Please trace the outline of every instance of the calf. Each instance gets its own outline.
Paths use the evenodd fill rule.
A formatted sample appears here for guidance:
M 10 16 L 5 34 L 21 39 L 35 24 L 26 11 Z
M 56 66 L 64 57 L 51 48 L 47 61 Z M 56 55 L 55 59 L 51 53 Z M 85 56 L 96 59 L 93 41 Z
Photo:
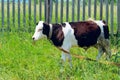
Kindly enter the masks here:
M 32 38 L 34 39 L 32 40 L 37 40 L 45 36 L 47 36 L 48 40 L 49 38 L 53 44 L 58 47 L 62 48 L 64 50 L 69 52 L 70 48 L 75 45 L 79 45 L 78 46 L 83 48 L 86 49 L 90 47 L 90 46 L 94 46 L 94 47 L 98 48 L 98 53 L 97 60 L 100 59 L 100 58 L 105 51 L 106 55 L 106 59 L 109 59 L 111 55 L 110 47 L 109 44 L 110 44 L 109 41 L 109 32 L 107 24 L 106 25 L 105 21 L 96 21 L 91 20 L 87 21 L 73 22 L 67 22 L 59 24 L 55 23 L 57 24 L 49 24 L 42 21 L 39 21 L 39 22 L 36 26 L 35 32 Z M 72 66 L 71 60 L 71 56 L 70 54 L 66 54 L 63 50 L 62 53 L 61 58 L 64 63 L 66 60 L 66 58 L 68 58 L 71 68 Z

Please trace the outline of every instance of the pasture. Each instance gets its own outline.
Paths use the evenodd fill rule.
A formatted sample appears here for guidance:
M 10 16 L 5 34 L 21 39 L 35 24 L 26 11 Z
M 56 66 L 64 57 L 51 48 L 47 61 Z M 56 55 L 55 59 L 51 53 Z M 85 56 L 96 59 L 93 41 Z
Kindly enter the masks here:
M 62 80 L 86 80 L 119 80 L 120 78 L 120 72 L 119 67 L 112 65 L 102 64 L 98 62 L 94 62 L 85 60 L 81 60 L 77 58 L 73 57 L 72 56 L 73 69 L 70 69 L 68 64 L 67 61 L 64 69 L 64 71 L 61 75 L 60 70 L 60 60 L 61 52 L 52 45 L 51 44 L 47 39 L 43 39 L 39 41 L 38 41 L 34 44 L 33 45 L 31 37 L 33 33 L 19 32 L 20 33 L 13 32 L 5 33 L 7 32 L 1 34 L 4 34 L 0 36 L 0 80 Z M 80 48 L 76 48 L 76 47 L 71 49 L 71 52 L 80 55 L 85 56 L 90 58 L 95 59 L 97 54 L 97 49 L 93 48 L 90 48 L 87 52 Z M 113 62 L 115 62 L 115 58 L 113 56 L 110 61 Z M 101 61 L 105 61 L 105 57 L 103 56 L 101 59 Z M 113 45 L 112 48 L 114 47 Z
M 32 34 L 33 36 L 35 26 L 34 19 L 34 7 L 32 4 L 31 9 L 31 21 L 29 21 L 29 17 L 28 4 L 26 7 L 26 15 L 25 17 L 26 21 L 24 25 L 24 18 L 23 14 L 21 14 L 20 19 L 20 25 L 18 28 L 18 10 L 16 6 L 15 9 L 15 20 L 13 25 L 13 20 L 12 11 L 10 8 L 10 15 L 9 22 L 10 20 L 9 26 L 11 29 L 11 31 L 0 31 L 0 80 L 120 80 L 120 67 L 113 65 L 108 64 L 104 64 L 97 62 L 87 60 L 83 60 L 76 58 L 72 56 L 72 58 L 73 68 L 71 69 L 70 70 L 69 65 L 66 61 L 65 66 L 63 73 L 60 73 L 60 63 L 61 65 L 60 59 L 61 55 L 61 51 L 56 48 L 45 38 L 34 43 L 33 44 L 32 38 Z M 70 50 L 72 54 L 75 54 L 91 58 L 92 59 L 96 59 L 96 56 L 98 52 L 97 49 L 96 49 L 92 47 L 86 51 L 84 49 L 76 47 L 74 47 Z M 115 53 L 120 50 L 116 48 L 116 37 L 112 38 L 114 37 L 110 38 L 111 42 L 112 55 L 113 54 Z M 113 30 L 115 33 L 117 30 L 117 16 L 114 15 Z M 7 13 L 7 8 L 6 6 L 4 11 L 5 13 L 4 26 L 5 30 L 8 26 L 7 23 L 7 16 L 6 11 Z M 114 57 L 113 55 L 109 62 L 114 62 L 118 63 L 120 62 L 120 58 L 115 59 L 115 55 Z M 44 20 L 44 5 L 42 5 L 42 14 L 41 19 Z M 52 14 L 52 22 L 56 21 L 55 13 Z M 99 60 L 102 62 L 105 62 L 105 56 L 101 56 L 103 57 Z M 36 16 L 36 21 L 39 21 L 39 13 L 37 13 Z M 104 16 L 105 14 L 105 7 L 103 10 L 103 18 L 104 20 L 106 16 Z M 98 10 L 96 18 L 99 19 L 100 14 Z M 0 24 L 1 26 L 2 25 L 1 14 L 0 12 Z M 114 7 L 114 14 L 116 14 L 116 4 Z M 58 18 L 58 22 L 60 22 L 60 14 L 58 14 Z M 72 19 L 73 18 L 69 17 L 67 21 L 71 21 Z M 91 17 L 95 16 L 94 15 L 92 11 L 91 13 Z M 21 13 L 23 13 L 23 11 L 22 4 L 21 9 Z M 70 17 L 71 15 L 71 10 L 69 10 L 69 15 Z M 77 16 L 75 16 L 74 15 L 75 21 L 77 20 Z M 38 9 L 39 5 L 36 5 L 37 9 L 37 11 L 39 11 Z M 65 19 L 67 18 L 63 17 L 63 21 L 67 20 Z M 88 14 L 86 14 L 86 19 L 88 18 Z M 80 19 L 82 20 L 82 15 L 80 15 Z M 109 25 L 111 24 L 110 21 L 110 17 L 109 20 Z M 75 6 L 75 11 L 78 9 Z M 55 8 L 53 8 L 53 12 L 55 11 Z M 10 7 L 12 7 L 12 4 L 10 4 Z M 59 11 L 58 13 L 60 12 L 60 8 L 59 7 Z M 75 12 L 75 15 L 77 15 L 77 13 Z M 80 10 L 81 10 L 82 13 L 82 7 Z M 92 8 L 93 10 L 93 6 L 92 4 Z M 2 27 L 0 26 L 0 30 Z M 7 6 L 7 4 L 4 5 Z M 17 6 L 17 5 L 18 4 L 14 5 Z M 60 6 L 60 5 L 61 4 L 57 5 Z M 72 8 L 71 5 L 70 8 Z M 100 9 L 100 7 L 97 8 Z M 64 8 L 66 7 L 65 5 Z M 0 10 L 1 12 L 1 7 Z M 110 16 L 110 11 L 109 14 Z M 62 13 L 65 14 L 67 13 Z

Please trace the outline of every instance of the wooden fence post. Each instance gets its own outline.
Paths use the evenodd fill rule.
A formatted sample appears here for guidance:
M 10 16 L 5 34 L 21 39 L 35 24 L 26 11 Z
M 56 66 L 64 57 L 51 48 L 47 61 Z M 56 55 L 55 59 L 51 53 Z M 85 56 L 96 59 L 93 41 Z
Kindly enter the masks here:
M 78 0 L 77 11 L 77 17 L 78 15 L 77 20 L 80 21 L 80 0 Z
M 75 6 L 74 5 L 75 1 L 73 0 L 72 1 L 72 22 L 74 22 L 74 10 Z
M 12 16 L 13 18 L 12 21 L 13 19 L 12 23 L 15 28 L 15 0 L 13 0 L 12 5 Z
M 46 11 L 45 16 L 46 14 L 46 22 L 50 22 L 48 21 L 49 19 L 49 10 L 48 12 L 49 4 L 49 0 L 46 0 L 45 4 L 46 2 L 45 6 L 47 7 L 45 7 Z
M 97 0 L 94 0 L 94 19 L 96 19 L 97 7 Z
M 25 27 L 26 25 L 26 2 L 27 1 L 23 0 L 23 26 Z M 25 29 L 27 28 L 23 28 Z
M 36 0 L 34 0 L 34 22 L 36 25 Z
M 66 6 L 67 4 L 66 9 L 66 21 L 69 21 L 69 0 L 66 0 Z
M 82 9 L 83 13 L 82 15 L 83 15 L 82 19 L 84 22 L 85 18 L 85 7 L 86 3 L 85 5 L 85 0 L 83 0 L 83 11 Z
M 118 0 L 117 5 L 117 22 L 118 26 L 117 33 L 117 37 L 120 38 L 120 0 Z
M 42 0 L 39 0 L 39 20 L 42 20 Z
M 2 30 L 4 27 L 4 0 L 2 0 L 2 4 L 1 2 L 2 8 Z
M 56 0 L 55 11 L 55 20 L 57 24 L 58 21 L 58 0 Z
M 50 8 L 51 4 L 50 6 L 51 2 L 51 0 L 46 0 L 46 5 L 45 3 L 46 7 L 45 6 L 46 10 L 46 14 L 45 12 L 46 18 L 46 22 L 49 23 L 50 21 L 50 10 L 51 12 Z
M 108 20 L 109 12 L 109 8 L 108 4 L 109 6 L 108 0 L 106 0 L 106 21 L 108 24 Z
M 103 14 L 103 0 L 100 0 L 100 20 L 102 20 Z
M 49 22 L 53 22 L 50 20 L 52 20 L 52 16 L 53 6 L 53 2 L 54 1 L 50 0 L 49 9 Z
M 88 16 L 90 19 L 91 15 L 91 0 L 88 0 Z
M 46 21 L 46 12 L 47 14 L 46 10 L 46 6 L 47 0 L 44 0 L 44 16 L 45 16 L 44 20 Z
M 63 21 L 63 8 L 64 4 L 63 6 L 63 0 L 61 0 L 61 7 L 60 12 L 61 12 L 60 17 L 61 21 L 60 19 L 61 24 Z
M 117 21 L 118 25 L 117 34 L 120 34 L 120 0 L 118 0 L 117 5 Z M 119 37 L 120 37 L 120 36 L 119 35 Z
M 7 0 L 7 29 L 9 32 L 10 29 L 10 25 L 9 27 L 10 23 L 10 15 L 9 4 L 9 0 Z
M 111 31 L 111 35 L 113 38 L 114 30 L 113 32 L 113 27 L 114 15 L 113 17 L 114 13 L 113 11 L 114 9 L 114 1 L 113 0 L 111 1 L 110 12 L 110 25 Z
M 18 0 L 18 31 L 20 28 L 20 0 Z
M 28 11 L 29 15 L 28 14 L 29 18 L 29 27 L 28 31 L 31 31 L 31 0 L 29 0 L 28 5 L 28 9 L 29 7 Z

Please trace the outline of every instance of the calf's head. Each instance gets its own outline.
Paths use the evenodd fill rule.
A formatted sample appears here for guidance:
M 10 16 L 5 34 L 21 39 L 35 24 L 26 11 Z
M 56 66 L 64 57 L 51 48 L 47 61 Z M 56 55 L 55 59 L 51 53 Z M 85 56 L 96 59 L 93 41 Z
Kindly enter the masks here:
M 49 34 L 49 29 L 50 31 L 49 27 L 50 29 L 49 24 L 42 22 L 44 21 L 39 21 L 36 25 L 35 31 L 33 37 L 32 38 L 33 40 L 37 40 L 43 38 L 44 36 L 48 36 Z

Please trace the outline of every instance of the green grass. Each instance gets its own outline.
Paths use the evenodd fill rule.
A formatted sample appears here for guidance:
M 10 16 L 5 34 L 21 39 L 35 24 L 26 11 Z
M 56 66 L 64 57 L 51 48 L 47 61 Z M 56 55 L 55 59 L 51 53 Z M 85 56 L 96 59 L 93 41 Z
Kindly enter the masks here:
M 0 33 L 1 34 L 0 37 L 0 80 L 69 80 L 67 79 L 74 80 L 118 80 L 120 79 L 119 68 L 115 66 L 111 65 L 101 64 L 97 62 L 95 62 L 83 60 L 78 59 L 74 57 L 72 57 L 73 68 L 71 69 L 70 69 L 68 64 L 66 61 L 64 71 L 61 75 L 60 70 L 60 58 L 61 52 L 52 45 L 51 44 L 48 40 L 44 38 L 44 39 L 38 41 L 34 44 L 33 45 L 31 37 L 33 33 L 19 32 L 12 32 L 8 33 L 4 32 L 5 33 Z M 73 53 L 81 55 L 95 59 L 95 58 L 97 54 L 97 49 L 93 48 L 90 48 L 86 53 L 83 49 L 79 48 L 72 48 L 71 51 Z M 101 61 L 104 61 L 104 55 L 101 59 Z M 110 60 L 113 62 L 114 61 L 114 57 Z
M 70 69 L 67 61 L 65 64 L 64 72 L 61 75 L 60 70 L 60 60 L 61 52 L 52 45 L 51 44 L 47 39 L 44 39 L 37 41 L 34 45 L 31 38 L 33 34 L 35 24 L 34 23 L 34 8 L 32 4 L 31 11 L 31 22 L 29 20 L 28 15 L 28 5 L 26 5 L 26 25 L 24 28 L 23 23 L 23 9 L 21 4 L 20 27 L 21 31 L 18 32 L 18 18 L 17 5 L 15 5 L 15 26 L 13 26 L 12 20 L 12 4 L 10 4 L 10 26 L 12 30 L 12 32 L 0 32 L 0 80 L 119 80 L 120 78 L 120 68 L 116 67 L 117 66 L 102 64 L 98 62 L 94 62 L 90 61 L 82 60 L 72 57 L 73 68 L 71 69 Z M 90 48 L 87 52 L 85 50 L 76 47 L 71 49 L 71 53 L 80 55 L 88 57 L 94 59 L 96 59 L 97 51 L 98 50 L 94 48 Z M 5 3 L 5 11 L 4 28 L 7 28 L 7 8 Z M 117 28 L 117 24 L 116 17 L 118 16 L 114 16 L 114 32 L 116 32 Z M 111 39 L 111 44 L 112 42 L 111 48 L 116 51 L 115 40 Z M 52 22 L 55 22 L 55 12 L 54 14 L 55 8 L 55 4 L 53 7 Z M 71 21 L 72 14 L 71 11 L 71 5 L 69 5 L 69 21 Z M 39 15 L 38 11 L 39 7 L 37 4 L 37 16 L 36 21 L 39 21 Z M 75 22 L 77 19 L 77 7 L 75 7 Z M 99 7 L 98 5 L 97 14 L 97 19 L 99 19 Z M 80 16 L 80 20 L 82 20 L 82 9 L 81 7 Z M 110 61 L 111 62 L 115 62 L 115 57 L 112 57 Z M 94 16 L 93 9 L 93 5 L 92 7 L 91 15 L 92 17 Z M 105 19 L 105 10 L 104 8 L 103 11 L 103 19 Z M 87 10 L 87 6 L 86 9 L 86 14 L 85 18 L 87 19 L 88 17 Z M 42 20 L 44 20 L 44 11 L 42 11 Z M 66 14 L 65 10 L 66 6 L 64 6 L 64 11 L 63 15 L 67 15 Z M 0 14 L 0 26 L 2 23 L 1 16 L 1 12 Z M 30 27 L 31 29 L 31 33 L 26 32 Z M 105 61 L 105 57 L 103 56 L 100 61 Z M 58 22 L 60 22 L 60 15 L 59 13 L 58 16 Z M 117 13 L 116 9 L 116 5 L 115 7 L 114 12 L 115 15 Z M 109 26 L 110 24 L 110 9 L 109 11 Z M 65 21 L 67 16 L 63 16 L 63 21 Z M 44 10 L 44 3 L 42 6 L 42 10 Z M 120 62 L 117 58 L 116 62 Z M 60 14 L 60 9 L 60 8 L 58 10 Z M 31 26 L 27 24 L 31 23 Z M 60 7 L 60 4 L 57 5 Z M 1 30 L 1 25 L 0 28 Z M 105 4 L 104 7 L 105 8 Z M 0 10 L 1 11 L 1 7 Z

